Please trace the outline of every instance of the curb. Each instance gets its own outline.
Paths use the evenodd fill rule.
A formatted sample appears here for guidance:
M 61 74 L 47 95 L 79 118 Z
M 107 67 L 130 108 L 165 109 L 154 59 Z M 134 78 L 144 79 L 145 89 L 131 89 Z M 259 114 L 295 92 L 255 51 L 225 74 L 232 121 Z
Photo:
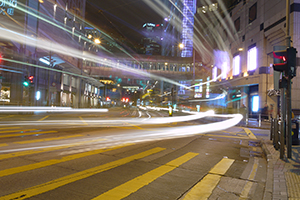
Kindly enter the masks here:
M 268 148 L 265 140 L 262 140 L 262 149 L 266 157 L 267 161 L 267 173 L 266 184 L 264 192 L 263 200 L 271 200 L 273 196 L 273 190 L 274 172 L 274 168 L 273 164 L 275 160 L 270 152 Z

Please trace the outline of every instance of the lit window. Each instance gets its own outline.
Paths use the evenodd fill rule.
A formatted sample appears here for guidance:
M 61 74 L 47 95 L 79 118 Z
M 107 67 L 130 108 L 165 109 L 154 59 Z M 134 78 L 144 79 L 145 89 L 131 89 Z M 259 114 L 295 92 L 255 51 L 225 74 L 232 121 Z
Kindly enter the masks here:
M 260 96 L 256 95 L 252 97 L 252 111 L 254 112 L 258 112 L 259 108 L 259 97 Z
M 214 81 L 218 80 L 217 79 L 217 68 L 215 65 L 212 69 L 212 76 Z
M 248 71 L 252 71 L 256 69 L 257 67 L 257 48 L 255 47 L 253 47 L 248 50 L 247 63 L 247 67 Z
M 222 67 L 222 78 L 225 79 L 227 78 L 228 65 L 227 62 L 223 62 Z
M 233 58 L 233 73 L 234 77 L 235 75 L 239 75 L 240 71 L 240 57 L 241 56 L 237 55 Z

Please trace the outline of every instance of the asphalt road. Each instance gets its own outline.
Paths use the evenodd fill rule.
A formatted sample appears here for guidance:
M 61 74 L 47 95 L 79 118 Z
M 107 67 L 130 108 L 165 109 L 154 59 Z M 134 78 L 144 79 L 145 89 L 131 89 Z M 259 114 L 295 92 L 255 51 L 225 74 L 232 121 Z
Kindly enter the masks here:
M 66 200 L 103 199 L 107 200 L 118 199 L 140 200 L 185 199 L 262 199 L 266 181 L 266 160 L 262 151 L 260 140 L 268 137 L 268 130 L 248 129 L 235 126 L 222 130 L 202 131 L 209 122 L 215 126 L 220 126 L 220 123 L 214 122 L 212 117 L 203 119 L 175 122 L 163 123 L 163 119 L 169 119 L 167 111 L 138 111 L 134 109 L 123 109 L 115 108 L 106 113 L 67 113 L 55 114 L 43 113 L 31 115 L 21 114 L 12 114 L 0 115 L 0 181 L 0 199 L 61 199 Z M 161 123 L 155 123 L 149 119 L 158 119 Z M 174 119 L 185 114 L 174 114 Z M 190 127 L 195 129 L 186 129 Z

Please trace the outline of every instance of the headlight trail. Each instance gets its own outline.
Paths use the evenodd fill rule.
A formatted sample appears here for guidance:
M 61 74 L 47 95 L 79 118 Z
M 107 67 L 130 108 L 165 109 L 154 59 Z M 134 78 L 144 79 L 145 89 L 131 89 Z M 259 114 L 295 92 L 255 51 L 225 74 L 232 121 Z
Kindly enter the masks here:
M 239 123 L 243 116 L 239 114 L 225 115 L 214 115 L 210 112 L 211 116 L 230 118 L 223 121 L 200 125 L 187 126 L 173 127 L 165 127 L 161 128 L 156 126 L 152 131 L 150 128 L 142 131 L 135 129 L 134 131 L 126 132 L 115 132 L 111 135 L 110 132 L 99 135 L 90 135 L 87 141 L 87 138 L 68 140 L 63 143 L 56 144 L 58 143 L 35 144 L 37 145 L 29 148 L 32 149 L 38 149 L 47 147 L 52 146 L 50 147 L 63 146 L 68 144 L 72 144 L 84 141 L 84 142 L 88 147 L 83 146 L 82 148 L 73 149 L 63 151 L 63 154 L 76 153 L 85 151 L 89 151 L 94 149 L 105 148 L 116 145 L 119 145 L 131 143 L 138 143 L 142 142 L 155 141 L 185 137 L 212 132 L 224 130 L 234 126 Z M 17 148 L 13 149 L 9 148 L 9 149 L 1 151 L 4 152 L 8 151 L 10 152 L 17 151 L 21 151 L 28 150 L 28 148 Z M 95 143 L 95 139 L 99 139 L 101 140 Z M 93 145 L 89 144 L 93 143 Z
M 9 112 L 16 112 L 20 113 L 25 112 L 61 112 L 65 113 L 78 112 L 108 112 L 108 109 L 74 109 L 70 107 L 38 107 L 22 106 L 18 107 L 6 106 L 2 106 L 4 107 L 0 107 L 0 113 Z

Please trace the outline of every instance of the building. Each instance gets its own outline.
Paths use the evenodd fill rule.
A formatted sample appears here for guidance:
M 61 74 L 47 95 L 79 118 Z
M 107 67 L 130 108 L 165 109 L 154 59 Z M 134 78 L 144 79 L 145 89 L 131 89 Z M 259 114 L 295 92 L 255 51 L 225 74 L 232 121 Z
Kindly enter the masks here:
M 231 10 L 223 16 L 223 20 L 218 21 L 215 29 L 206 28 L 206 33 L 214 31 L 213 34 L 218 34 L 224 43 L 224 46 L 229 48 L 219 48 L 214 51 L 215 61 L 212 71 L 213 77 L 227 92 L 227 102 L 228 107 L 237 108 L 244 106 L 248 107 L 249 114 L 256 114 L 266 103 L 269 107 L 273 104 L 276 109 L 274 109 L 273 117 L 278 113 L 280 91 L 278 87 L 279 77 L 273 70 L 272 64 L 274 60 L 272 54 L 273 50 L 286 49 L 286 2 L 281 0 L 255 0 L 243 1 L 239 0 L 234 3 Z M 300 33 L 299 24 L 300 17 L 299 0 L 293 0 L 290 6 L 290 34 L 293 46 L 298 49 L 300 48 L 300 43 L 298 39 Z M 297 75 L 293 80 L 292 89 L 292 110 L 299 109 L 300 105 L 299 87 L 300 79 L 298 70 Z M 221 71 L 218 74 L 217 70 Z
M 143 46 L 144 50 L 144 54 L 149 55 L 161 55 L 162 39 L 163 41 L 162 35 L 163 37 L 163 24 L 145 23 L 143 26 L 142 30 L 142 34 L 144 37 L 141 42 Z
M 2 45 L 1 51 L 3 55 L 2 64 L 2 83 L 1 96 L 0 100 L 4 103 L 20 105 L 59 106 L 86 107 L 98 106 L 100 89 L 103 85 L 97 80 L 92 78 L 87 74 L 82 71 L 82 57 L 85 46 L 95 45 L 92 39 L 86 37 L 84 20 L 85 12 L 85 0 L 71 0 L 41 1 L 35 0 L 21 1 L 10 3 L 6 2 L 1 4 L 4 12 L 1 16 L 3 24 L 5 28 L 1 30 L 1 40 L 8 45 Z M 30 84 L 26 85 L 30 76 Z

